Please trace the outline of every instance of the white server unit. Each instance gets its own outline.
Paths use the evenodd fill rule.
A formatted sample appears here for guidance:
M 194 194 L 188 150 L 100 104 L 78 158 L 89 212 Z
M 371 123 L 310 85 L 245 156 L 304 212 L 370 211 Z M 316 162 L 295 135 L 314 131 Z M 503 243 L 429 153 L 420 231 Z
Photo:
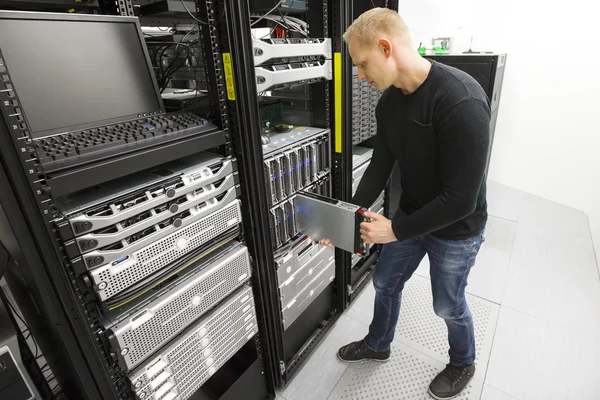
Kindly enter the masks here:
M 333 76 L 332 47 L 331 39 L 307 38 L 299 38 L 279 39 L 269 38 L 267 39 L 253 39 L 254 60 L 257 89 L 259 93 L 274 89 L 317 82 L 325 80 L 331 80 Z
M 314 298 L 320 294 L 335 277 L 335 262 L 334 249 L 323 245 L 303 235 L 299 235 L 278 251 L 275 256 L 275 260 L 278 270 L 279 291 L 282 308 L 282 324 L 286 330 L 308 306 Z
M 310 302 L 312 298 L 319 295 L 329 282 L 327 280 L 331 273 L 331 268 L 335 269 L 335 262 L 334 249 L 321 245 L 317 242 L 303 235 L 299 235 L 278 251 L 275 256 L 279 286 L 280 298 L 283 312 L 282 321 L 285 329 L 290 326 Z M 325 270 L 329 272 L 322 275 Z M 308 286 L 313 289 L 307 290 Z
M 252 272 L 250 257 L 246 246 L 236 240 L 241 230 L 241 215 L 238 178 L 235 159 L 207 153 L 200 154 L 179 160 L 111 182 L 99 187 L 58 199 L 57 204 L 62 213 L 55 223 L 77 276 L 96 293 L 103 345 L 112 358 L 131 379 L 132 388 L 139 399 L 186 399 L 193 393 L 256 333 L 256 322 L 252 292 L 248 285 Z M 156 376 L 151 373 L 163 363 L 167 363 Z M 194 359 L 185 359 L 192 354 Z
M 272 64 L 280 64 L 290 62 L 314 61 L 323 59 L 328 60 L 332 59 L 332 43 L 330 38 L 289 38 L 285 39 L 281 38 L 267 38 L 263 39 L 253 39 L 254 59 L 255 66 L 259 66 L 267 63 Z
M 214 252 L 194 262 L 180 274 L 180 279 L 167 285 L 153 295 L 124 311 L 119 309 L 108 315 L 111 321 L 106 324 L 106 334 L 119 361 L 120 366 L 125 370 L 130 370 L 146 359 L 184 329 L 188 325 L 214 307 L 231 293 L 245 283 L 251 277 L 251 266 L 247 247 L 233 240 Z
M 251 287 L 244 287 L 234 293 L 216 309 L 191 326 L 167 346 L 163 348 L 152 358 L 129 374 L 131 385 L 138 399 L 149 400 L 184 400 L 189 398 L 222 366 L 257 333 L 256 312 Z

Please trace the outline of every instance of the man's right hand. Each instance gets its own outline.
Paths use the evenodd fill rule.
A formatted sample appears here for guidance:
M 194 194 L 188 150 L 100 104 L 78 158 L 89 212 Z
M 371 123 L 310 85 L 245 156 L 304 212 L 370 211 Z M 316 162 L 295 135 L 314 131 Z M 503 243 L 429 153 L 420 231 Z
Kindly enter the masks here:
M 320 242 L 320 244 L 325 245 L 323 246 L 334 247 L 330 240 L 328 239 L 321 239 Z

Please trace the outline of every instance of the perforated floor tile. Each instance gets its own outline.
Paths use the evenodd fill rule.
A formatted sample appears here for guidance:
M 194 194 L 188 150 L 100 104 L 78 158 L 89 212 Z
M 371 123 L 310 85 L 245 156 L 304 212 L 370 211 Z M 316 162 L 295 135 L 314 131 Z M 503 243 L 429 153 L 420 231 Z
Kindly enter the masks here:
M 517 223 L 518 222 L 493 216 L 489 216 L 486 228 L 484 246 L 496 249 L 509 254 L 512 250 L 516 233 Z
M 403 293 L 401 311 L 397 326 L 395 339 L 428 355 L 443 363 L 448 362 L 448 351 L 447 328 L 444 321 L 433 312 L 433 300 L 431 292 L 430 280 L 419 276 L 413 276 L 406 285 Z M 477 354 L 476 364 L 478 368 L 476 376 L 484 376 L 487 366 L 499 313 L 500 306 L 489 301 L 467 294 L 467 302 L 472 313 L 475 329 L 476 350 Z
M 330 400 L 432 400 L 427 392 L 430 382 L 445 365 L 413 349 L 395 342 L 392 346 L 392 355 L 388 363 L 368 362 L 351 363 L 328 399 Z M 474 379 L 456 399 L 467 400 L 476 400 L 480 399 L 483 387 L 481 381 Z

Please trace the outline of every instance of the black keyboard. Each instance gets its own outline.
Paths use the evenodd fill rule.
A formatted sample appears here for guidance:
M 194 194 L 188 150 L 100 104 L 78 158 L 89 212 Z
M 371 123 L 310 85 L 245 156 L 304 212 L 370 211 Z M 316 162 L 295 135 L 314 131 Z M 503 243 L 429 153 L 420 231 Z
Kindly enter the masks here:
M 138 150 L 158 144 L 213 131 L 218 128 L 206 120 L 188 112 L 178 111 L 161 115 L 153 116 L 108 126 L 68 133 L 35 140 L 39 160 L 45 173 L 60 170 Z

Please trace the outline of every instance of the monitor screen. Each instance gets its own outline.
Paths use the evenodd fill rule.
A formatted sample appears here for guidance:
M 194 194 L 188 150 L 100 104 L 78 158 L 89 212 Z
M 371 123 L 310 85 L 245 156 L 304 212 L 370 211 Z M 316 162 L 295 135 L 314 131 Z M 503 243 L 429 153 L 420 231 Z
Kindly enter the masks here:
M 31 135 L 35 138 L 115 121 L 122 117 L 161 110 L 161 104 L 144 52 L 137 26 L 132 22 L 110 22 L 50 19 L 0 19 L 0 49 L 31 131 Z

